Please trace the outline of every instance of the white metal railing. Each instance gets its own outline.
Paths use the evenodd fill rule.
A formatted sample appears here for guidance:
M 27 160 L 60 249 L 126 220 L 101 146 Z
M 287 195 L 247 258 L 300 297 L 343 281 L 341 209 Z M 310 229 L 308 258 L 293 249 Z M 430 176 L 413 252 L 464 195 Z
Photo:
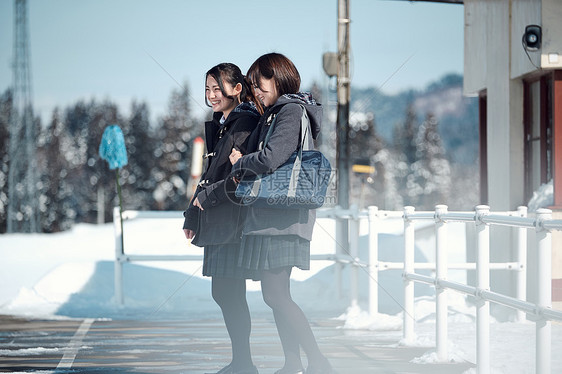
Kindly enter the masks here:
M 477 369 L 479 374 L 488 374 L 490 370 L 490 320 L 489 301 L 515 309 L 517 320 L 522 322 L 528 314 L 536 322 L 536 374 L 550 373 L 551 353 L 551 320 L 562 321 L 562 311 L 551 310 L 551 230 L 562 230 L 562 220 L 552 220 L 550 209 L 539 209 L 535 218 L 527 217 L 527 208 L 521 207 L 515 212 L 490 212 L 489 206 L 478 206 L 473 212 L 449 212 L 446 205 L 437 205 L 435 211 L 416 212 L 413 207 L 405 207 L 403 212 L 379 210 L 375 207 L 369 207 L 367 211 L 360 212 L 356 209 L 343 210 L 339 208 L 317 210 L 317 218 L 334 218 L 341 225 L 347 223 L 349 242 L 340 237 L 340 230 L 336 229 L 336 254 L 314 254 L 310 259 L 335 261 L 336 266 L 336 285 L 341 296 L 341 271 L 344 266 L 351 266 L 350 293 L 351 305 L 357 305 L 359 269 L 363 268 L 369 275 L 369 312 L 374 316 L 378 311 L 379 272 L 392 269 L 402 269 L 404 286 L 403 341 L 406 345 L 414 340 L 414 283 L 419 282 L 434 285 L 436 290 L 436 351 L 438 358 L 444 362 L 448 360 L 447 343 L 447 303 L 446 290 L 450 289 L 473 296 L 476 300 Z M 122 268 L 124 262 L 141 261 L 202 261 L 203 255 L 134 255 L 124 253 L 119 208 L 114 208 L 115 249 L 115 297 L 118 304 L 123 304 Z M 448 238 L 447 231 L 449 222 L 475 223 L 476 229 L 476 261 L 472 263 L 447 263 Z M 379 236 L 379 223 L 386 218 L 402 218 L 404 222 L 404 262 L 386 262 L 378 260 Z M 512 262 L 490 263 L 490 225 L 510 226 L 513 230 L 516 258 Z M 435 263 L 414 263 L 415 221 L 433 221 L 435 228 Z M 527 265 L 527 229 L 536 230 L 536 254 L 537 262 L 536 303 L 526 302 Z M 516 298 L 490 291 L 490 270 L 511 270 L 517 273 Z M 122 215 L 124 220 L 139 218 L 181 218 L 181 212 L 141 211 L 125 211 Z M 447 275 L 449 269 L 476 270 L 476 286 L 449 281 Z M 360 221 L 368 218 L 368 231 L 369 261 L 359 259 L 359 235 Z M 435 277 L 415 273 L 415 269 L 435 269 Z
M 182 211 L 145 211 L 125 210 L 120 216 L 119 207 L 114 207 L 113 214 L 113 221 L 115 241 L 114 286 L 115 301 L 120 305 L 124 305 L 123 264 L 131 262 L 154 261 L 203 261 L 203 255 L 182 255 L 164 254 L 160 255 L 150 254 L 137 254 L 125 253 L 121 217 L 124 221 L 136 219 L 177 219 L 182 217 Z M 352 240 L 351 249 L 341 248 L 334 253 L 328 253 L 311 255 L 311 260 L 323 260 L 332 261 L 341 265 L 338 269 L 344 266 L 351 265 L 352 291 L 352 304 L 357 304 L 358 286 L 358 268 L 369 266 L 358 258 L 358 240 Z M 359 214 L 358 209 L 343 210 L 339 208 L 318 209 L 317 218 L 339 218 L 350 222 L 350 236 L 359 238 L 359 218 L 366 218 L 366 214 Z M 338 275 L 337 289 L 340 296 L 342 286 L 341 275 Z M 356 254 L 350 257 L 350 253 Z
M 202 261 L 203 255 L 151 255 L 129 254 L 125 253 L 124 249 L 121 216 L 123 220 L 140 219 L 147 219 L 154 218 L 159 219 L 182 218 L 182 212 L 176 211 L 135 211 L 131 210 L 123 211 L 120 216 L 120 207 L 114 207 L 113 214 L 113 222 L 115 238 L 115 251 L 114 274 L 114 290 L 116 302 L 120 305 L 124 305 L 123 280 L 123 264 L 128 262 L 145 261 Z
M 434 285 L 436 290 L 436 352 L 439 359 L 445 362 L 448 358 L 447 345 L 447 306 L 446 290 L 450 289 L 474 296 L 476 300 L 477 370 L 480 374 L 490 373 L 490 320 L 489 301 L 518 310 L 518 319 L 526 313 L 532 317 L 536 324 L 536 374 L 551 373 L 551 320 L 562 321 L 562 311 L 551 310 L 551 260 L 552 246 L 550 230 L 562 230 L 562 220 L 552 220 L 551 211 L 547 209 L 538 209 L 535 218 L 526 217 L 526 208 L 520 208 L 517 216 L 501 213 L 491 213 L 488 206 L 477 206 L 474 212 L 448 212 L 447 206 L 438 204 L 434 212 L 415 212 L 413 207 L 404 207 L 404 315 L 403 338 L 406 343 L 414 340 L 414 282 L 420 282 Z M 517 298 L 490 291 L 490 225 L 510 226 L 517 230 L 517 260 L 512 269 L 519 273 Z M 446 225 L 450 222 L 474 222 L 476 226 L 476 287 L 447 280 L 447 248 L 448 242 Z M 435 278 L 414 273 L 414 235 L 413 223 L 418 220 L 435 220 L 436 267 Z M 536 229 L 536 253 L 537 261 L 536 304 L 526 301 L 525 285 L 526 281 L 526 229 Z

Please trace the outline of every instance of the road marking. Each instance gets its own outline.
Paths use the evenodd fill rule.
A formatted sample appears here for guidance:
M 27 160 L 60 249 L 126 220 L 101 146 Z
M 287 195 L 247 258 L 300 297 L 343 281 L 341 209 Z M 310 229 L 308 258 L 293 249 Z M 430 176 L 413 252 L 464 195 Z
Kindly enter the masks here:
M 91 326 L 94 321 L 92 317 L 84 320 L 69 343 L 69 345 L 65 348 L 65 352 L 56 369 L 67 368 L 71 368 L 82 343 L 83 340 Z

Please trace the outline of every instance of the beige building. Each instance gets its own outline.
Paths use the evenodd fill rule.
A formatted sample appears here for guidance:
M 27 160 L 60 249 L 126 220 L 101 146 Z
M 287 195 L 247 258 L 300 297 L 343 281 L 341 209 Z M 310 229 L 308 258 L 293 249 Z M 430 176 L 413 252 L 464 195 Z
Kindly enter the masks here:
M 479 96 L 479 110 L 481 185 L 481 202 L 490 206 L 492 211 L 514 210 L 521 205 L 526 205 L 540 186 L 552 181 L 553 187 L 553 204 L 547 208 L 552 209 L 554 218 L 562 219 L 562 0 L 444 0 L 435 2 L 443 2 L 459 4 L 450 6 L 464 6 L 464 95 Z M 562 233 L 554 232 L 553 238 L 552 277 L 553 301 L 562 301 Z M 512 237 L 508 229 L 501 228 L 492 233 L 491 260 L 504 261 L 512 258 Z M 492 276 L 492 289 L 510 290 L 514 283 L 510 275 L 496 272 Z M 527 289 L 532 290 L 534 282 L 535 249 L 529 246 L 528 261 L 529 280 Z M 528 291 L 528 299 L 533 302 L 533 293 Z M 529 232 L 529 241 L 532 246 L 533 233 Z

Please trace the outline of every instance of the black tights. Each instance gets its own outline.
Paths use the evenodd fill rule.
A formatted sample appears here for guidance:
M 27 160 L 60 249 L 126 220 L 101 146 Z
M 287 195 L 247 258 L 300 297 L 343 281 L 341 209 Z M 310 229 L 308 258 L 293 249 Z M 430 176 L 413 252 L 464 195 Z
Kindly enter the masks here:
M 267 305 L 272 308 L 276 325 L 283 349 L 285 357 L 285 364 L 284 369 L 289 372 L 298 370 L 303 367 L 300 354 L 300 347 L 302 347 L 307 356 L 308 362 L 308 366 L 323 367 L 329 366 L 327 360 L 320 351 L 308 321 L 306 317 L 298 305 L 293 301 L 290 291 L 290 276 L 292 267 L 285 267 L 264 271 L 262 274 L 261 284 L 263 297 Z
M 212 277 L 212 296 L 221 309 L 227 330 L 231 340 L 232 352 L 232 359 L 231 366 L 235 369 L 241 369 L 248 368 L 253 366 L 251 355 L 249 342 L 251 327 L 251 319 L 246 299 L 246 283 L 245 279 L 220 278 Z

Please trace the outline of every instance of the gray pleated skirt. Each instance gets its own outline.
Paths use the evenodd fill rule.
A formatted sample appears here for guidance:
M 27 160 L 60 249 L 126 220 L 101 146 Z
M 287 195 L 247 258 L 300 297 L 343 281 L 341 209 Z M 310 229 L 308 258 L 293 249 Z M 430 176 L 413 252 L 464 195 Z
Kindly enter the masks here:
M 230 278 L 240 278 L 260 280 L 262 271 L 283 267 L 290 267 L 295 266 L 303 270 L 310 270 L 310 241 L 294 235 L 275 236 L 253 235 L 243 236 L 240 244 L 232 244 L 205 246 L 204 253 L 203 275 Z
M 202 272 L 204 276 L 230 278 L 241 278 L 242 268 L 237 267 L 238 260 L 240 253 L 240 243 L 227 243 L 229 244 L 209 245 L 204 247 L 204 253 L 203 268 Z

